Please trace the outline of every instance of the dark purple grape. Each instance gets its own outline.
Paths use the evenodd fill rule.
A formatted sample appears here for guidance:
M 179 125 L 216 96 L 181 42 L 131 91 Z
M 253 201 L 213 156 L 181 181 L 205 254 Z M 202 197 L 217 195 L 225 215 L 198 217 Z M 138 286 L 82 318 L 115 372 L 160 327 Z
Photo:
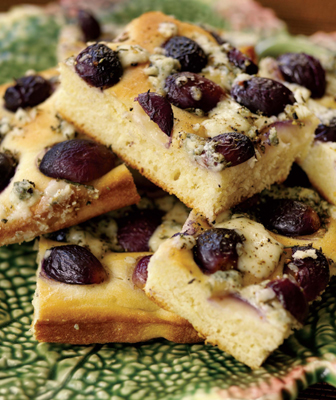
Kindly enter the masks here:
M 135 100 L 139 102 L 139 103 L 151 120 L 156 123 L 163 132 L 168 136 L 170 136 L 173 128 L 174 121 L 174 117 L 171 105 L 168 100 L 164 97 L 156 93 L 151 92 L 147 92 L 138 95 L 138 96 Z
M 235 166 L 240 164 L 246 161 L 255 155 L 255 150 L 252 141 L 246 136 L 240 133 L 236 132 L 229 132 L 214 137 L 209 141 L 216 143 L 215 147 L 215 151 L 223 155 L 226 161 L 230 163 L 230 166 Z
M 284 308 L 289 312 L 301 323 L 303 323 L 308 313 L 308 304 L 306 300 L 305 296 L 303 292 L 299 286 L 286 278 L 283 278 L 272 281 L 267 284 L 267 287 L 270 287 L 275 292 L 276 296 Z
M 85 42 L 86 41 L 93 41 L 99 38 L 101 34 L 101 29 L 99 23 L 95 17 L 89 12 L 85 10 L 79 10 L 77 16 L 79 25 L 83 33 Z
M 73 182 L 82 183 L 86 183 L 101 177 L 115 167 L 115 157 L 113 152 L 103 145 L 90 140 L 82 139 L 74 139 L 58 143 L 51 147 L 44 156 L 39 166 L 40 171 L 45 175 L 53 178 L 66 179 Z
M 287 53 L 280 55 L 277 59 L 279 68 L 286 81 L 298 84 L 305 87 L 310 90 L 313 98 L 320 98 L 325 94 L 326 86 L 326 76 L 325 71 L 319 60 L 312 56 L 304 53 Z
M 315 141 L 328 142 L 336 142 L 336 118 L 335 118 L 331 120 L 329 125 L 319 124 L 315 131 Z
M 52 91 L 52 86 L 49 81 L 38 75 L 31 75 L 29 76 L 22 77 L 16 80 L 16 84 L 7 88 L 4 96 L 5 106 L 8 110 L 15 112 L 19 108 L 33 107 L 43 102 L 51 95 Z
M 309 257 L 301 258 L 296 258 L 292 257 L 289 264 L 294 264 L 297 268 L 297 270 L 292 268 L 287 264 L 284 269 L 283 273 L 293 276 L 303 290 L 308 302 L 315 300 L 325 289 L 329 282 L 330 276 L 329 264 L 327 259 L 321 251 L 315 249 L 316 258 Z M 298 251 L 305 251 L 313 249 L 308 246 L 295 246 L 292 250 L 292 256 Z
M 321 222 L 317 213 L 309 206 L 299 201 L 287 199 L 270 200 L 266 204 L 264 210 L 263 208 L 261 218 L 268 229 L 275 231 L 283 235 L 293 237 L 315 233 L 321 227 Z
M 132 281 L 134 285 L 142 289 L 143 289 L 146 283 L 148 275 L 148 266 L 150 259 L 153 256 L 149 255 L 141 258 L 137 263 L 132 275 Z
M 234 100 L 246 107 L 251 111 L 255 113 L 261 113 L 267 116 L 277 115 L 282 112 L 283 112 L 287 104 L 294 104 L 295 100 L 293 93 L 289 89 L 279 82 L 267 78 L 257 77 L 253 77 L 250 79 L 239 82 L 232 87 L 231 94 Z
M 0 152 L 0 191 L 2 191 L 9 183 L 15 172 L 16 162 L 13 157 L 5 153 Z
M 174 36 L 166 42 L 163 46 L 165 50 L 165 54 L 167 57 L 171 57 L 178 60 L 181 65 L 181 71 L 199 72 L 206 66 L 207 62 L 207 57 L 205 53 L 201 47 L 194 41 L 184 36 Z
M 149 251 L 149 240 L 158 226 L 162 223 L 162 212 L 158 210 L 138 210 L 125 216 L 117 220 L 118 228 L 118 232 L 117 236 L 119 244 L 123 247 L 124 251 L 131 252 L 140 252 Z
M 183 109 L 196 108 L 203 110 L 204 112 L 208 112 L 215 107 L 220 100 L 225 96 L 225 92 L 220 86 L 208 79 L 196 74 L 188 72 L 183 72 L 170 75 L 166 80 L 165 89 L 167 93 L 167 99 L 175 106 Z
M 235 268 L 237 264 L 238 258 L 236 247 L 238 243 L 242 243 L 243 241 L 242 237 L 237 233 L 234 230 L 222 228 L 212 228 L 199 235 L 197 239 L 196 245 L 194 248 L 194 257 L 196 262 L 204 273 L 212 274 L 220 270 L 226 270 Z
M 229 61 L 244 72 L 250 75 L 253 75 L 258 73 L 258 66 L 254 63 L 252 59 L 242 53 L 242 52 L 235 48 L 233 48 L 227 53 Z
M 107 274 L 99 260 L 88 250 L 86 248 L 76 245 L 64 245 L 62 246 L 54 247 L 49 250 L 49 254 L 43 259 L 41 271 L 43 275 L 60 282 L 70 284 L 88 285 L 89 284 L 98 284 L 102 282 L 107 278 Z
M 100 43 L 96 43 L 86 48 L 77 56 L 75 66 L 76 71 L 81 78 L 90 85 L 98 88 L 106 89 L 118 83 L 123 73 L 123 69 L 117 53 L 105 45 Z

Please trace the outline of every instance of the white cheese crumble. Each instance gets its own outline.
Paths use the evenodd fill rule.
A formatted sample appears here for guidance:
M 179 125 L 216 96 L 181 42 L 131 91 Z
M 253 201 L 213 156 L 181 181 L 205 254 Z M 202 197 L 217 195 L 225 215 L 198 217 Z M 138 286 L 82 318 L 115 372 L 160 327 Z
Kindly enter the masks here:
M 248 272 L 260 279 L 266 279 L 273 273 L 278 265 L 284 246 L 273 238 L 263 226 L 263 225 L 244 217 L 238 217 L 222 223 L 215 225 L 216 228 L 221 228 L 234 229 L 238 234 L 242 235 L 245 239 L 242 244 L 237 245 L 238 259 L 237 267 L 240 272 Z
M 138 45 L 131 45 L 125 44 L 123 45 L 119 45 L 117 48 L 118 55 L 120 60 L 123 67 L 124 68 L 126 68 L 130 66 L 134 66 L 139 64 L 146 63 L 149 59 L 149 54 L 147 50 Z
M 79 330 L 79 325 L 77 324 L 75 324 L 74 327 L 75 330 Z
M 149 76 L 149 80 L 155 88 L 158 93 L 162 95 L 165 94 L 164 85 L 165 87 L 165 81 L 168 76 L 180 70 L 181 68 L 179 61 L 171 57 L 167 57 L 163 55 L 155 54 L 149 57 L 151 65 L 143 71 Z
M 165 38 L 169 38 L 177 35 L 178 29 L 177 25 L 171 22 L 163 22 L 159 24 L 158 30 Z
M 9 210 L 9 214 L 7 218 L 12 220 L 19 219 L 25 219 L 29 218 L 32 214 L 31 207 L 39 201 L 41 197 L 41 192 L 36 189 L 34 183 L 24 179 L 19 182 L 14 182 L 13 188 L 9 195 L 9 200 L 11 205 Z
M 316 249 L 312 248 L 311 249 L 303 250 L 297 250 L 293 255 L 293 259 L 301 259 L 310 258 L 317 259 Z
M 8 117 L 4 117 L 0 119 L 0 134 L 3 135 L 7 134 L 11 129 L 10 119 Z
M 36 118 L 37 114 L 37 107 L 35 107 L 29 110 L 25 110 L 21 108 L 18 109 L 15 114 L 15 119 L 19 122 L 26 124 L 32 121 Z

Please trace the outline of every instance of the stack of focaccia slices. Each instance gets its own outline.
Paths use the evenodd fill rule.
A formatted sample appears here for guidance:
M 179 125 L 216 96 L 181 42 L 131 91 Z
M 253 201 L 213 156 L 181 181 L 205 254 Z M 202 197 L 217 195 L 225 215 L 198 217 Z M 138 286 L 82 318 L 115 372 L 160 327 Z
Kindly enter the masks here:
M 61 83 L 52 95 L 23 115 L 27 121 L 13 125 L 17 113 L 5 112 L 1 121 L 8 131 L 1 147 L 14 171 L 2 192 L 4 244 L 30 239 L 41 234 L 58 231 L 50 238 L 40 240 L 38 280 L 33 331 L 38 340 L 75 343 L 85 343 L 114 341 L 131 342 L 161 337 L 180 342 L 194 342 L 204 338 L 253 368 L 257 368 L 283 341 L 294 329 L 302 326 L 309 302 L 318 298 L 328 283 L 330 275 L 330 258 L 335 258 L 331 244 L 335 224 L 329 206 L 312 207 L 301 199 L 283 198 L 267 193 L 258 198 L 260 192 L 276 182 L 284 182 L 294 161 L 304 163 L 319 123 L 316 112 L 307 101 L 302 101 L 302 87 L 285 79 L 271 79 L 263 75 L 252 58 L 226 43 L 212 32 L 155 12 L 146 14 L 133 21 L 115 42 L 91 44 L 61 65 Z M 113 168 L 118 163 L 110 148 L 122 159 L 160 187 L 175 195 L 193 211 L 183 227 L 185 212 L 181 203 L 171 226 L 168 218 L 156 225 L 157 213 L 151 208 L 137 209 L 134 219 L 117 214 L 118 234 L 114 223 L 105 227 L 104 238 L 92 238 L 92 228 L 99 220 L 90 221 L 91 233 L 86 241 L 87 232 L 80 227 L 76 230 L 77 244 L 68 238 L 63 229 L 98 215 L 139 201 L 132 178 L 123 165 Z M 5 98 L 6 108 L 14 111 L 18 101 L 26 101 L 26 86 L 39 84 L 37 77 L 14 84 Z M 314 293 L 302 280 L 312 281 L 318 275 L 322 283 Z M 257 222 L 261 209 L 268 212 L 269 220 Z M 253 210 L 252 215 L 245 216 L 245 198 Z M 98 294 L 103 294 L 97 307 L 91 304 Z M 22 172 L 23 160 L 27 160 L 26 175 Z M 273 207 L 277 209 L 276 218 L 271 218 Z M 77 165 L 84 160 L 84 172 Z M 243 211 L 235 213 L 235 207 L 243 207 Z M 17 199 L 12 206 L 6 207 L 12 199 Z M 147 299 L 141 288 L 157 305 Z M 268 206 L 264 196 L 272 198 Z M 74 131 L 84 135 L 75 138 Z M 292 295 L 297 301 L 287 301 Z M 155 250 L 153 258 L 148 250 Z

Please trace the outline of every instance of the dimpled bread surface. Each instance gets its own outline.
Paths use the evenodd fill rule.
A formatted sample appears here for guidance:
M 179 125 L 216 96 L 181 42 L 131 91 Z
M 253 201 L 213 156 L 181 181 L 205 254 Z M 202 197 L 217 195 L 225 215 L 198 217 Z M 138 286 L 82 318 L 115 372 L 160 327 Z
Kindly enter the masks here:
M 162 309 L 150 300 L 140 288 L 135 287 L 132 281 L 132 274 L 138 259 L 151 253 L 106 253 L 100 261 L 108 274 L 107 278 L 102 284 L 86 285 L 74 285 L 62 283 L 45 277 L 40 276 L 41 264 L 45 252 L 52 247 L 64 244 L 41 238 L 38 259 L 40 265 L 37 274 L 37 287 L 33 303 L 35 312 L 32 328 L 35 338 L 42 342 L 55 342 L 75 344 L 122 342 L 129 343 L 140 342 L 162 337 L 178 343 L 193 343 L 202 341 L 199 335 L 185 319 Z
M 42 234 L 54 231 L 77 224 L 100 214 L 139 202 L 140 198 L 138 194 L 131 174 L 124 165 L 119 165 L 103 176 L 85 185 L 81 185 L 48 177 L 41 173 L 38 167 L 38 159 L 42 158 L 47 147 L 67 139 L 64 135 L 55 131 L 60 121 L 56 116 L 55 103 L 56 92 L 42 104 L 36 107 L 36 115 L 29 121 L 25 123 L 16 121 L 13 113 L 5 112 L 5 116 L 11 119 L 11 123 L 14 128 L 6 134 L 1 144 L 1 151 L 9 150 L 18 161 L 15 173 L 9 184 L 0 194 L 0 245 L 28 241 Z M 13 187 L 15 182 L 20 182 L 24 179 L 34 183 L 34 201 L 21 200 L 13 195 Z M 2 94 L 8 85 L 1 87 Z
M 71 62 L 61 63 L 61 88 L 58 96 L 57 107 L 60 114 L 67 120 L 75 125 L 77 129 L 103 143 L 112 144 L 113 150 L 130 165 L 168 192 L 174 194 L 189 207 L 203 213 L 207 218 L 211 219 L 224 210 L 229 208 L 243 199 L 249 197 L 275 182 L 284 181 L 294 160 L 299 157 L 304 158 L 311 142 L 318 122 L 314 116 L 308 115 L 291 126 L 278 132 L 279 144 L 275 146 L 266 146 L 264 154 L 258 154 L 258 161 L 249 160 L 239 165 L 228 168 L 220 172 L 214 172 L 201 166 L 191 159 L 183 146 L 183 135 L 188 132 L 195 133 L 194 127 L 206 120 L 207 116 L 200 116 L 172 106 L 174 114 L 174 127 L 170 146 L 168 146 L 169 139 L 147 115 L 134 99 L 141 93 L 155 90 L 144 71 L 149 62 L 126 68 L 120 82 L 106 90 L 91 87 L 77 75 Z M 139 45 L 151 53 L 168 39 L 159 32 L 159 25 L 164 22 L 174 23 L 178 28 L 178 35 L 192 36 L 198 33 L 214 43 L 213 37 L 206 31 L 199 27 L 178 21 L 159 12 L 150 12 L 133 21 L 127 28 L 123 43 L 108 43 L 113 50 L 120 45 Z M 196 133 L 200 136 L 205 136 L 204 130 L 200 129 Z

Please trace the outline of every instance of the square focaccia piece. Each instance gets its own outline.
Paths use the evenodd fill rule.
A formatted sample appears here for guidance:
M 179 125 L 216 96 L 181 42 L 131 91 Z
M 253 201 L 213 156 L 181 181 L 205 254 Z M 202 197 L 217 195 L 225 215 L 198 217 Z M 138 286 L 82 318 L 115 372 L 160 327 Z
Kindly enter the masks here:
M 142 289 L 134 285 L 132 278 L 133 272 L 138 260 L 148 257 L 151 253 L 117 253 L 109 252 L 102 254 L 93 250 L 94 255 L 85 247 L 46 240 L 42 238 L 39 244 L 39 268 L 37 272 L 37 287 L 33 302 L 34 308 L 34 318 L 32 328 L 35 337 L 38 341 L 77 344 L 106 343 L 116 342 L 129 343 L 146 341 L 155 338 L 162 338 L 179 343 L 194 343 L 203 340 L 189 323 L 184 319 L 159 307 L 146 296 Z M 66 265 L 68 256 L 73 261 L 69 270 L 65 273 L 62 264 Z M 60 268 L 53 271 L 48 267 L 50 258 Z
M 148 263 L 148 276 L 145 288 L 146 294 L 160 306 L 187 319 L 206 341 L 227 352 L 252 368 L 258 368 L 271 353 L 296 329 L 302 327 L 308 308 L 308 304 L 316 293 L 317 286 L 323 291 L 329 281 L 330 273 L 328 260 L 320 250 L 307 246 L 287 248 L 267 231 L 263 225 L 241 214 L 209 226 L 204 218 L 192 212 L 181 233 L 163 243 Z M 304 287 L 300 277 L 306 285 L 308 277 L 309 287 Z M 319 286 L 319 281 L 323 281 L 323 287 Z M 300 275 L 301 268 L 305 276 Z
M 201 212 L 209 219 L 213 219 L 217 214 L 275 182 L 285 179 L 294 160 L 305 156 L 313 137 L 318 121 L 303 105 L 296 104 L 290 91 L 278 83 L 260 78 L 255 75 L 259 68 L 238 50 L 226 45 L 220 45 L 208 31 L 157 12 L 150 12 L 133 21 L 116 43 L 99 43 L 90 46 L 61 65 L 61 89 L 58 97 L 57 108 L 62 117 L 75 125 L 78 130 L 104 143 L 112 144 L 114 151 L 131 166 L 137 169 L 154 183 L 176 196 L 189 207 Z
M 336 118 L 335 83 L 336 81 L 335 74 L 330 74 L 324 69 L 323 64 L 316 58 L 303 53 L 287 53 L 275 59 L 267 57 L 260 62 L 260 74 L 265 77 L 272 78 L 283 83 L 292 90 L 296 99 L 300 104 L 304 104 L 319 120 L 319 124 L 315 132 L 314 139 L 306 157 L 298 161 L 301 167 L 306 173 L 312 185 L 332 204 L 336 205 L 336 172 L 335 168 L 336 160 Z M 300 68 L 300 74 L 296 73 Z
M 3 111 L 1 120 L 3 124 L 3 138 L 0 149 L 1 163 L 0 224 L 0 245 L 28 241 L 42 234 L 55 231 L 84 221 L 97 215 L 135 203 L 140 200 L 131 174 L 124 164 L 118 165 L 117 158 L 110 149 L 87 138 L 75 138 L 76 134 L 75 129 L 60 118 L 55 109 L 55 98 L 57 92 L 39 105 L 25 109 L 20 108 L 15 112 Z M 3 87 L 2 94 L 9 85 Z
M 326 96 L 320 100 L 310 101 L 309 104 L 316 115 L 320 119 L 320 123 L 315 133 L 315 138 L 308 153 L 307 157 L 300 162 L 300 166 L 306 173 L 313 186 L 332 204 L 336 205 L 336 171 L 335 167 L 336 163 L 336 99 Z

